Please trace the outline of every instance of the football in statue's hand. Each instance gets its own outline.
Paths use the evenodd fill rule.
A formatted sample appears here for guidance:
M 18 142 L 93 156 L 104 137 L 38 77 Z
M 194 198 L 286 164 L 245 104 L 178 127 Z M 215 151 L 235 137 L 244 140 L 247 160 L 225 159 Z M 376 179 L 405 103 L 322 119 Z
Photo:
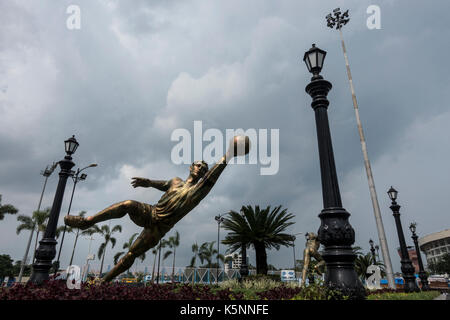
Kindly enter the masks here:
M 250 140 L 248 136 L 244 136 L 243 135 L 239 136 L 234 136 L 232 140 L 231 139 L 230 148 L 232 145 L 233 149 L 233 156 L 239 156 L 248 154 L 250 149 Z

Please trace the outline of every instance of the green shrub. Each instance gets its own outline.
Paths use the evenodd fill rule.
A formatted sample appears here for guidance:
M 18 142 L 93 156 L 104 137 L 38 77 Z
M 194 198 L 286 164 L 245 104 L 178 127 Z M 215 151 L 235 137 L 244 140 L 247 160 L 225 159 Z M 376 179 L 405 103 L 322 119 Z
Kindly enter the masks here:
M 440 292 L 435 290 L 431 290 L 433 291 L 426 291 L 410 293 L 400 292 L 394 292 L 376 293 L 372 293 L 368 296 L 367 300 L 432 300 L 440 295 Z

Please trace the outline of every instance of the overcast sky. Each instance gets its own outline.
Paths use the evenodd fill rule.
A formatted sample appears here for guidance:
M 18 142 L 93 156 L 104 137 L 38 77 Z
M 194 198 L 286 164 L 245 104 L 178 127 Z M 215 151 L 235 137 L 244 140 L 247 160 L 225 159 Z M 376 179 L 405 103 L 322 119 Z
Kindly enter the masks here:
M 39 171 L 64 157 L 64 141 L 74 134 L 80 145 L 73 158 L 77 168 L 96 162 L 99 167 L 86 169 L 87 179 L 77 184 L 71 212 L 87 211 L 91 215 L 118 201 L 131 199 L 154 204 L 163 193 L 155 189 L 132 188 L 130 183 L 133 176 L 163 179 L 188 176 L 188 165 L 173 164 L 170 152 L 176 143 L 169 138 L 175 129 L 185 128 L 193 134 L 194 120 L 202 121 L 203 129 L 216 128 L 225 134 L 226 129 L 279 129 L 279 171 L 273 175 L 260 175 L 261 164 L 228 166 L 209 195 L 166 235 L 181 234 L 181 244 L 177 251 L 177 267 L 189 265 L 192 244 L 217 240 L 217 224 L 213 216 L 231 210 L 239 210 L 242 205 L 282 206 L 295 215 L 295 223 L 287 232 L 317 232 L 320 222 L 318 215 L 323 208 L 314 113 L 310 106 L 311 98 L 303 91 L 311 77 L 301 59 L 312 43 L 327 51 L 322 75 L 334 85 L 329 96 L 329 119 L 343 205 L 351 215 L 349 220 L 356 232 L 356 245 L 368 251 L 370 238 L 379 243 L 345 66 L 338 31 L 327 28 L 325 16 L 337 7 L 350 10 L 351 20 L 343 29 L 364 131 L 394 271 L 400 272 L 400 259 L 396 249 L 399 245 L 387 191 L 392 184 L 399 192 L 398 200 L 407 243 L 412 245 L 408 225 L 415 220 L 419 237 L 449 228 L 448 204 L 450 117 L 448 106 L 450 99 L 448 1 L 433 1 L 431 5 L 421 1 L 297 1 L 291 0 L 167 1 L 45 1 L 0 1 L 0 192 L 3 204 L 14 204 L 22 215 L 30 215 L 37 207 L 44 180 Z M 0 223 L 0 254 L 8 254 L 15 260 L 22 259 L 30 231 L 16 232 L 16 216 L 8 215 Z M 123 225 L 115 248 L 108 247 L 105 268 L 112 265 L 113 256 L 132 235 L 142 230 L 126 218 L 109 222 L 110 226 Z M 292 247 L 268 251 L 268 262 L 280 268 L 293 267 Z M 80 8 L 81 29 L 67 29 L 67 7 L 73 3 Z M 382 29 L 369 29 L 365 21 L 371 16 L 366 11 L 369 5 L 379 5 Z M 41 208 L 51 207 L 58 179 L 57 170 L 49 179 Z M 90 242 L 82 237 L 77 247 L 73 264 L 84 265 Z M 64 268 L 69 262 L 74 234 L 65 237 L 61 263 Z M 73 183 L 68 180 L 59 223 L 67 212 Z M 305 240 L 302 234 L 296 241 L 296 258 L 302 258 Z M 149 253 L 140 268 L 153 266 L 153 256 Z M 97 235 L 90 250 L 96 253 L 101 241 Z M 254 250 L 249 250 L 250 262 L 255 265 Z

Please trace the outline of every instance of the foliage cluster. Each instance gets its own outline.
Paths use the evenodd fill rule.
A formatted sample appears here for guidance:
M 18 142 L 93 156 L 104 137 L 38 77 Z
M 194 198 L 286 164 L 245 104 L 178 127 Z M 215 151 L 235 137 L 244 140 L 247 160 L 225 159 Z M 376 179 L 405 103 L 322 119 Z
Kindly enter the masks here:
M 428 267 L 432 273 L 437 274 L 446 274 L 444 273 L 450 274 L 450 253 L 447 253 L 441 256 L 440 256 L 438 261 L 434 263 L 433 262 L 428 264 Z
M 345 298 L 329 291 L 321 284 L 317 283 L 306 287 L 278 282 L 266 279 L 258 281 L 249 281 L 240 283 L 228 283 L 230 286 L 217 286 L 182 284 L 150 284 L 146 286 L 135 286 L 117 283 L 83 283 L 80 290 L 68 289 L 65 281 L 47 281 L 41 287 L 30 283 L 23 285 L 17 284 L 10 288 L 1 288 L 0 293 L 0 300 L 248 300 L 252 299 L 275 300 L 291 299 L 298 300 L 324 300 Z
M 437 290 L 425 291 L 410 293 L 401 292 L 395 291 L 391 289 L 384 289 L 382 290 L 378 290 L 374 292 L 370 292 L 367 298 L 369 300 L 431 300 L 439 296 L 441 293 Z

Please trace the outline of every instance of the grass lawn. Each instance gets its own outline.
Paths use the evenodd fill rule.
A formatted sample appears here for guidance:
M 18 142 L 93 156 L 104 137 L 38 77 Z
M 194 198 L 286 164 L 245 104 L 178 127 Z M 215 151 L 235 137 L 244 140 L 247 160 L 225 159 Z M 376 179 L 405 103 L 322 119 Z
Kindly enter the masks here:
M 371 294 L 366 298 L 369 300 L 432 300 L 437 297 L 441 294 L 441 292 L 437 290 L 431 290 L 433 291 L 428 291 L 413 293 L 392 293 L 388 292 L 384 293 L 379 293 Z

